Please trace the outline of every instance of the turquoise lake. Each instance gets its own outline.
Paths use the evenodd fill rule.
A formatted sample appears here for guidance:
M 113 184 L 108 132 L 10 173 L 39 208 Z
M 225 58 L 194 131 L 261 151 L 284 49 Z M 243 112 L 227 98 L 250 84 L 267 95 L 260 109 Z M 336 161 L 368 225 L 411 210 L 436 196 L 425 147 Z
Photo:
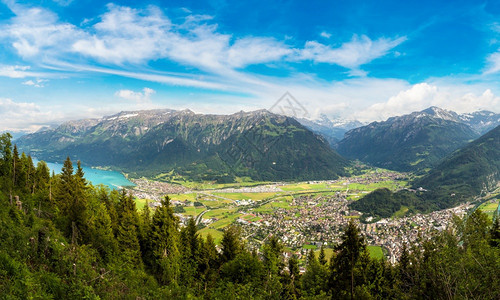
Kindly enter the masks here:
M 106 170 L 101 170 L 83 166 L 82 167 L 85 174 L 85 178 L 89 181 L 94 185 L 98 185 L 101 184 L 106 185 L 112 189 L 116 189 L 120 188 L 124 186 L 135 186 L 135 184 L 130 181 L 121 173 L 116 171 Z M 51 163 L 47 162 L 48 167 L 50 168 L 51 172 L 60 173 L 63 165 L 62 163 Z M 38 161 L 34 159 L 35 166 Z M 76 171 L 76 162 L 74 165 Z

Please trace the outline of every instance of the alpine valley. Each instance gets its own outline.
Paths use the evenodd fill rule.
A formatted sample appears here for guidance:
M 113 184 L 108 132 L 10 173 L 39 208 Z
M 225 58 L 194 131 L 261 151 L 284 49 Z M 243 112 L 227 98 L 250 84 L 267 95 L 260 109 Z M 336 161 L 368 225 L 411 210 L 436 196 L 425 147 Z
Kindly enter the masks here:
M 0 249 L 0 292 L 24 298 L 58 298 L 236 299 L 498 299 L 499 269 L 500 230 L 498 212 L 500 193 L 500 115 L 484 111 L 462 115 L 432 107 L 425 110 L 365 125 L 355 121 L 292 118 L 262 110 L 224 115 L 197 114 L 188 110 L 166 110 L 126 111 L 102 118 L 73 121 L 20 137 L 11 144 L 9 133 L 0 135 L 0 234 L 3 238 Z M 127 173 L 135 185 L 113 190 L 101 185 L 90 185 L 82 165 L 104 167 Z M 32 157 L 51 162 L 64 162 L 61 173 L 51 175 L 47 164 L 41 160 L 34 166 Z M 447 288 L 455 290 L 452 297 L 441 297 Z M 477 290 L 457 288 L 468 287 L 472 279 Z M 449 286 L 446 278 L 454 278 L 456 284 Z M 350 264 L 353 251 L 357 251 L 356 261 Z M 71 160 L 78 161 L 75 169 Z
M 176 111 L 167 109 L 123 112 L 102 118 L 67 122 L 57 127 L 22 136 L 16 142 L 19 149 L 39 159 L 60 162 L 68 156 L 91 166 L 109 167 L 128 173 L 133 179 L 144 176 L 168 182 L 180 178 L 191 181 L 222 183 L 241 181 L 286 181 L 329 180 L 359 172 L 359 162 L 378 167 L 417 174 L 411 183 L 415 188 L 422 187 L 431 191 L 420 197 L 415 194 L 408 194 L 407 200 L 396 199 L 389 215 L 406 203 L 420 211 L 429 211 L 439 208 L 446 208 L 496 188 L 499 178 L 498 164 L 500 156 L 498 152 L 500 114 L 484 111 L 462 115 L 435 107 L 348 130 L 362 124 L 357 121 L 332 121 L 322 114 L 318 120 L 296 119 L 262 110 L 224 115 L 212 115 L 196 114 L 189 110 Z M 368 196 L 352 205 L 360 211 L 371 211 L 367 208 L 379 202 L 371 203 Z M 342 140 L 336 142 L 342 133 L 346 133 Z M 451 199 L 445 195 L 455 194 Z

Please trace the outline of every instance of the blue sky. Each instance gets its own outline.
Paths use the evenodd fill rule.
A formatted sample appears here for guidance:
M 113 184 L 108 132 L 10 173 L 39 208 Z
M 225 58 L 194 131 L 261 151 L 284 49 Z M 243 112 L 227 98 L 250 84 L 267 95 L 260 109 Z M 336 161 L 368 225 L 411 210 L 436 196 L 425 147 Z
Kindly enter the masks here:
M 121 1 L 107 2 L 86 0 L 4 1 L 0 2 L 0 130 L 35 130 L 44 125 L 58 123 L 71 119 L 103 116 L 123 110 L 158 108 L 190 109 L 202 113 L 232 113 L 237 111 L 269 108 L 288 90 L 307 110 L 311 118 L 323 113 L 333 118 L 358 119 L 367 122 L 424 109 L 432 105 L 461 112 L 469 112 L 484 109 L 500 112 L 500 1 L 223 1 Z

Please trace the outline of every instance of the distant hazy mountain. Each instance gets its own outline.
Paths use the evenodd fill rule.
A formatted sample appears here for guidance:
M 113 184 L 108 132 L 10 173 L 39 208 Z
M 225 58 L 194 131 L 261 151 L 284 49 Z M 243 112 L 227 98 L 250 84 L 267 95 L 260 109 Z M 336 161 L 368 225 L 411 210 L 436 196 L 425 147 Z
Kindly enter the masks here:
M 5 134 L 3 133 L 9 132 L 11 135 L 13 140 L 15 140 L 24 135 L 28 133 L 21 131 L 0 131 L 0 134 Z
M 467 114 L 463 114 L 459 115 L 461 121 L 467 124 L 473 129 L 479 133 L 483 134 L 496 127 L 500 124 L 500 115 L 493 112 L 487 111 L 479 111 Z
M 342 120 L 344 119 L 333 120 L 329 119 L 325 114 L 321 114 L 318 119 L 314 119 L 296 118 L 300 123 L 312 131 L 324 137 L 328 142 L 331 146 L 335 146 L 340 140 L 344 138 L 344 134 L 349 130 L 365 125 L 357 120 Z
M 412 171 L 431 167 L 437 164 L 442 158 L 476 138 L 480 135 L 462 120 L 458 114 L 435 107 L 431 107 L 425 110 L 398 117 L 392 117 L 383 122 L 374 122 L 368 125 L 351 130 L 345 134 L 345 138 L 338 143 L 337 148 L 338 152 L 345 157 L 357 159 L 382 167 L 403 171 Z
M 194 180 L 206 180 L 231 181 L 238 177 L 250 177 L 256 180 L 298 180 L 335 178 L 342 174 L 347 162 L 334 151 L 318 136 L 293 119 L 263 110 L 248 113 L 242 112 L 230 115 L 208 115 L 196 114 L 188 110 L 181 111 L 167 110 L 152 110 L 148 111 L 123 112 L 100 119 L 89 119 L 64 123 L 57 128 L 24 136 L 17 141 L 18 147 L 38 158 L 50 161 L 61 161 L 68 155 L 89 165 L 110 166 L 121 169 L 136 176 L 144 175 L 171 178 L 178 174 Z

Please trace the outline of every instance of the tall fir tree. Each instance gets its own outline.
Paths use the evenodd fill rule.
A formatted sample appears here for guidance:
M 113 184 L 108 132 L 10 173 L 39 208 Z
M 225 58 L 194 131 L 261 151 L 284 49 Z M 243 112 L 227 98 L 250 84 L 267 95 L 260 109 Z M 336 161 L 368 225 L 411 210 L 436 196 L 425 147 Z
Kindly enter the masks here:
M 166 196 L 159 207 L 157 207 L 153 215 L 152 222 L 152 228 L 150 232 L 150 238 L 152 255 L 153 261 L 150 263 L 153 267 L 153 271 L 159 281 L 163 284 L 169 284 L 178 281 L 180 269 L 179 244 L 179 220 L 174 215 L 173 209 L 170 205 L 170 198 Z
M 119 200 L 118 207 L 118 221 L 116 237 L 121 253 L 121 257 L 123 261 L 131 265 L 135 265 L 141 270 L 143 265 L 142 260 L 138 234 L 139 221 L 135 203 L 131 195 L 127 195 L 126 191 L 122 190 Z
M 222 263 L 228 262 L 235 258 L 237 254 L 238 254 L 242 251 L 243 247 L 241 240 L 241 230 L 238 226 L 231 225 L 226 227 L 221 241 L 222 251 L 220 258 Z
M 353 220 L 350 220 L 346 227 L 344 232 L 341 237 L 341 244 L 337 246 L 336 250 L 337 252 L 334 263 L 335 267 L 332 273 L 333 279 L 331 282 L 331 288 L 333 291 L 346 293 L 351 299 L 355 299 L 355 289 L 356 285 L 355 278 L 355 268 L 362 254 L 366 248 L 366 243 L 364 238 L 361 234 L 360 230 Z

